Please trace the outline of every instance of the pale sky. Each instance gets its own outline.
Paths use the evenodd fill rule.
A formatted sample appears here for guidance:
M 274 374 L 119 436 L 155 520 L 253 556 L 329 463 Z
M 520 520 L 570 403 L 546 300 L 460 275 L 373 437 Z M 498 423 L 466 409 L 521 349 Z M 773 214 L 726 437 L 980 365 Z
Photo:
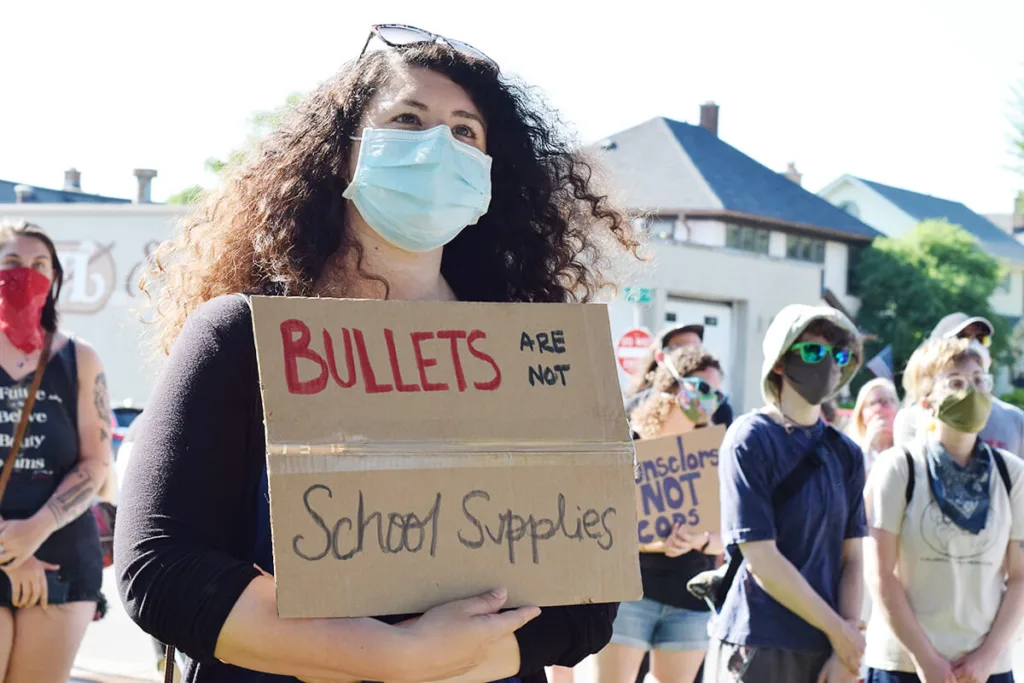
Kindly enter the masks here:
M 542 89 L 587 143 L 660 115 L 697 123 L 700 102 L 719 102 L 721 138 L 777 171 L 793 160 L 814 192 L 844 173 L 960 201 L 980 212 L 1010 212 L 1016 191 L 1024 189 L 1024 175 L 1010 170 L 1011 87 L 1024 77 L 1024 0 L 862 0 L 858 2 L 763 0 L 568 2 L 560 0 L 515 0 L 511 2 L 371 2 L 292 0 L 267 4 L 216 0 L 53 2 L 0 2 L 0 32 L 5 64 L 0 109 L 0 179 L 60 188 L 65 168 L 79 168 L 84 191 L 126 197 L 134 195 L 133 168 L 158 168 L 152 196 L 158 201 L 191 184 L 214 185 L 215 179 L 203 170 L 204 158 L 225 155 L 244 140 L 251 112 L 278 106 L 290 92 L 311 90 L 361 49 L 371 23 L 406 23 L 466 41 L 494 58 L 504 70 Z

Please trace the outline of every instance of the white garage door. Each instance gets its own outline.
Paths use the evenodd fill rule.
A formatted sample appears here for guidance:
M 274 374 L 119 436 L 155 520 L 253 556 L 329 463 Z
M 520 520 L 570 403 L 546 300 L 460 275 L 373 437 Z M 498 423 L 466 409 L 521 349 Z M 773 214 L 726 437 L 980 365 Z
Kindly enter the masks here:
M 732 307 L 728 304 L 668 296 L 665 306 L 665 319 L 659 329 L 669 325 L 703 324 L 705 327 L 704 344 L 719 360 L 725 372 L 723 390 L 729 394 L 732 383 L 733 326 Z

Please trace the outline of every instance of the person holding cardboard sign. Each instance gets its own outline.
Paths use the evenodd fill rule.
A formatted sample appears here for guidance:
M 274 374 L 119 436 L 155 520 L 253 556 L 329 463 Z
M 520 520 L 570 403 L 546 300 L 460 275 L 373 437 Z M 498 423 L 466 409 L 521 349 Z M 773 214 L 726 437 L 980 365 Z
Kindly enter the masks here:
M 574 143 L 554 127 L 555 118 L 477 49 L 415 28 L 375 25 L 367 41 L 384 49 L 365 52 L 296 107 L 220 191 L 186 220 L 181 234 L 160 248 L 144 288 L 158 296 L 155 320 L 169 362 L 153 393 L 127 474 L 116 539 L 118 576 L 127 612 L 145 631 L 181 648 L 192 660 L 186 679 L 195 682 L 267 680 L 266 674 L 310 680 L 440 680 L 540 682 L 545 664 L 573 665 L 606 644 L 617 605 L 591 604 L 503 612 L 504 589 L 438 607 L 423 614 L 373 619 L 279 619 L 274 580 L 259 569 L 271 569 L 271 533 L 266 491 L 266 438 L 250 306 L 239 294 L 440 301 L 563 302 L 587 300 L 606 283 L 596 265 L 606 242 L 636 252 L 629 221 L 591 183 L 591 169 Z M 447 391 L 466 389 L 462 367 L 448 368 Z M 317 385 L 289 374 L 289 391 L 317 391 Z M 381 384 L 364 372 L 362 391 L 383 391 Z M 560 372 L 548 367 L 537 381 L 558 382 Z M 437 383 L 436 373 L 415 385 L 425 392 Z M 475 391 L 488 391 L 490 379 L 468 385 Z M 473 338 L 452 338 L 473 353 Z M 436 403 L 449 400 L 443 392 L 431 395 Z
M 691 683 L 699 669 L 707 646 L 708 607 L 687 592 L 686 583 L 700 572 L 715 567 L 715 557 L 724 551 L 718 533 L 691 533 L 683 522 L 676 522 L 666 537 L 641 545 L 640 565 L 645 597 L 638 601 L 621 604 L 614 625 L 611 643 L 597 655 L 598 683 L 634 683 L 645 653 L 651 652 L 651 673 L 662 683 Z M 720 388 L 723 374 L 718 360 L 701 346 L 687 346 L 668 352 L 653 375 L 648 398 L 633 410 L 630 419 L 637 440 L 684 434 L 709 425 L 723 398 Z
M 758 682 L 812 683 L 856 680 L 865 645 L 859 626 L 862 588 L 861 540 L 867 533 L 863 495 L 866 472 L 860 447 L 822 420 L 821 405 L 849 381 L 861 363 L 862 350 L 857 328 L 840 312 L 829 307 L 791 305 L 780 311 L 767 330 L 763 344 L 764 358 L 762 391 L 767 407 L 739 418 L 728 431 L 719 453 L 719 466 L 723 540 L 731 560 L 710 631 L 711 639 L 703 677 L 704 683 Z

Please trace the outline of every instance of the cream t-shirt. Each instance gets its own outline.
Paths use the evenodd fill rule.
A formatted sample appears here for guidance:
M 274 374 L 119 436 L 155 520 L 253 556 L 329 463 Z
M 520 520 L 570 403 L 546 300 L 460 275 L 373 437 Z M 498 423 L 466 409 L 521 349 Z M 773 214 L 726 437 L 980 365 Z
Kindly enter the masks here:
M 894 448 L 883 453 L 873 465 L 866 488 L 870 496 L 870 526 L 900 535 L 897 573 L 920 625 L 937 651 L 950 662 L 979 647 L 993 624 L 1003 596 L 1005 575 L 1004 561 L 1008 544 L 1024 539 L 1024 461 L 1005 451 L 1000 451 L 1006 463 L 1012 485 L 1012 495 L 1008 494 L 994 462 L 990 472 L 990 509 L 985 529 L 977 535 L 964 531 L 945 518 L 932 496 L 921 442 L 916 441 L 909 446 L 915 465 L 915 487 L 910 505 L 906 506 L 907 464 L 903 449 Z M 910 672 L 915 671 L 910 655 L 902 648 L 879 609 L 873 609 L 868 626 L 865 662 L 869 667 L 883 670 Z M 1008 673 L 1012 667 L 1011 653 L 1007 650 L 998 660 L 994 673 Z

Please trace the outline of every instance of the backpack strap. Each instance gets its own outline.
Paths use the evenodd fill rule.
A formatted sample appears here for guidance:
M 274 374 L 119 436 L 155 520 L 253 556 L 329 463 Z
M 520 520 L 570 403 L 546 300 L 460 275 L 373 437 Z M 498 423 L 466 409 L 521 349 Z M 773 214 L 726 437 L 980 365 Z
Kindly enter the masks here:
M 1008 495 L 1012 494 L 1012 484 L 1005 460 L 998 450 L 990 447 L 986 442 L 985 447 L 989 452 L 996 465 L 998 471 Z
M 915 465 L 913 457 L 907 448 L 903 447 L 904 453 L 908 467 L 908 479 L 905 494 L 905 504 L 908 506 L 912 498 L 915 487 Z

